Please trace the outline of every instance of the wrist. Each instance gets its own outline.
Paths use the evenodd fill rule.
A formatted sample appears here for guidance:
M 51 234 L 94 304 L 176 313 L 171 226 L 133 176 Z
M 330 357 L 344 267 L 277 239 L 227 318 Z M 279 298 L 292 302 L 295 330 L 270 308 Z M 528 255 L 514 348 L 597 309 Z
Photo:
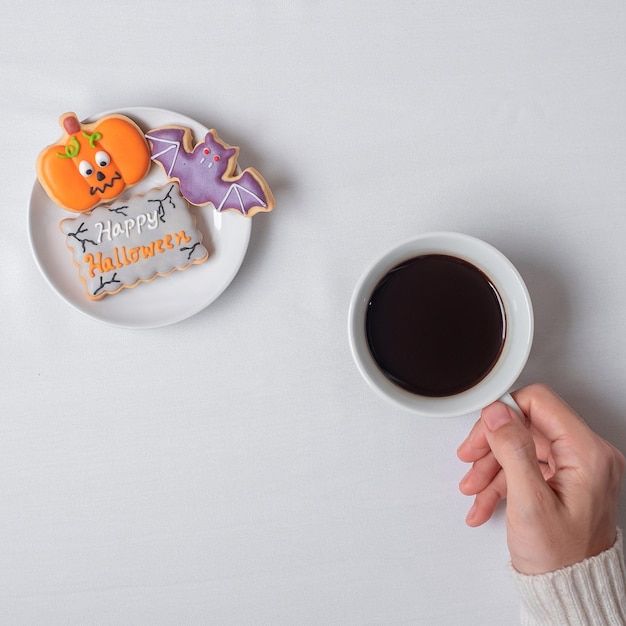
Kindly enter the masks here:
M 527 537 L 523 544 L 509 545 L 512 567 L 520 574 L 533 576 L 556 571 L 571 566 L 598 555 L 613 547 L 618 539 L 615 523 L 611 523 L 610 530 L 604 528 L 591 531 L 579 532 L 561 528 L 554 529 L 550 536 L 532 537 Z M 509 539 L 519 535 L 509 530 L 508 535 Z
M 626 624 L 626 570 L 624 564 L 621 532 L 617 531 L 617 536 L 614 543 L 609 549 L 578 563 L 555 571 L 537 575 L 524 575 L 513 569 L 513 576 L 521 597 L 522 605 L 522 624 L 548 624 L 557 623 L 580 624 Z

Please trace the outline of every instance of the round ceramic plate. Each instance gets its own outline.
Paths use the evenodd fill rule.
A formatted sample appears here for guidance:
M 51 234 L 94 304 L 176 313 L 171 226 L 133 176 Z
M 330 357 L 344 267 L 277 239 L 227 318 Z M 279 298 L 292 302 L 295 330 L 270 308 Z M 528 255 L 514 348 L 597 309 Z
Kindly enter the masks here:
M 197 228 L 203 233 L 203 243 L 211 254 L 206 262 L 188 268 L 120 292 L 97 301 L 88 299 L 85 289 L 59 226 L 60 221 L 68 217 L 76 217 L 76 213 L 64 210 L 50 200 L 37 180 L 31 194 L 28 225 L 31 245 L 38 266 L 51 287 L 70 305 L 87 316 L 104 323 L 125 328 L 154 328 L 179 322 L 195 314 L 216 300 L 236 276 L 247 251 L 251 230 L 251 219 L 233 212 L 218 213 L 212 205 L 191 208 L 197 219 Z M 174 112 L 156 108 L 134 107 L 101 113 L 87 120 L 89 122 L 113 112 L 126 115 L 135 121 L 145 132 L 161 126 L 176 125 L 191 128 L 195 143 L 203 139 L 208 129 L 194 120 Z M 167 180 L 161 167 L 153 163 L 147 177 L 125 192 L 124 197 L 143 193 L 152 188 L 165 184 Z

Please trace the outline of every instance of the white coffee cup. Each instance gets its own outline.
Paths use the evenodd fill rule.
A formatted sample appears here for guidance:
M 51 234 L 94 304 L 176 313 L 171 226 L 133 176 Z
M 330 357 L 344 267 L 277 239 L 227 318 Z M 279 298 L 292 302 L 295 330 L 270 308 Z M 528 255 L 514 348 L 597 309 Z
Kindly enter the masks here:
M 525 366 L 532 344 L 534 323 L 532 305 L 528 291 L 520 274 L 508 259 L 494 247 L 484 241 L 464 234 L 448 232 L 433 232 L 417 236 L 394 247 L 373 262 L 358 281 L 351 300 L 349 314 L 349 338 L 351 350 L 358 368 L 365 379 L 378 394 L 399 406 L 421 415 L 431 417 L 450 417 L 464 415 L 481 409 L 499 398 L 516 409 L 514 401 L 508 393 Z M 396 266 L 411 259 L 427 255 L 443 255 L 455 257 L 473 265 L 486 275 L 500 296 L 506 320 L 505 339 L 498 359 L 486 376 L 470 388 L 457 394 L 441 397 L 429 397 L 410 392 L 391 381 L 380 369 L 373 357 L 368 344 L 366 326 L 366 316 L 373 292 L 382 279 Z

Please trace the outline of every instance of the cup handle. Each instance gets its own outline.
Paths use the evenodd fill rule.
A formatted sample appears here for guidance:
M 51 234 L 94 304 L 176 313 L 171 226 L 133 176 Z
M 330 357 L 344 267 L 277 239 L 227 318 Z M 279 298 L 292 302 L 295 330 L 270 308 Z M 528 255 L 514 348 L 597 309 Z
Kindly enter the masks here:
M 522 421 L 522 422 L 526 424 L 528 420 L 527 416 L 525 416 L 519 406 L 515 401 L 510 393 L 506 393 L 498 400 L 513 409 L 518 416 Z

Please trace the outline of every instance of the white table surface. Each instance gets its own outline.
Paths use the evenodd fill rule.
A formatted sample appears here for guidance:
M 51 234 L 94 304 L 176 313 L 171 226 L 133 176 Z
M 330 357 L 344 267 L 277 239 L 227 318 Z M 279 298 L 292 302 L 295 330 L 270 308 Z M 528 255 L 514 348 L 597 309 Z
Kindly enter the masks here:
M 67 1 L 7 4 L 0 19 L 0 131 L 4 137 L 0 250 L 2 388 L 0 404 L 0 623 L 13 624 L 515 624 L 519 605 L 507 567 L 503 509 L 481 529 L 467 529 L 463 519 L 471 502 L 456 487 L 466 469 L 454 452 L 478 415 L 440 421 L 422 419 L 387 404 L 370 391 L 353 364 L 347 340 L 347 311 L 353 285 L 373 257 L 409 235 L 435 230 L 460 231 L 483 238 L 502 250 L 519 267 L 535 303 L 536 341 L 519 386 L 539 379 L 553 385 L 603 435 L 625 450 L 624 382 L 626 374 L 626 8 L 622 2 L 229 2 L 83 2 Z M 129 105 L 173 109 L 218 130 L 224 140 L 241 147 L 240 165 L 259 168 L 276 193 L 276 211 L 254 217 L 249 253 L 231 287 L 207 309 L 181 323 L 154 330 L 126 330 L 100 324 L 69 307 L 45 282 L 28 247 L 27 214 L 37 152 L 58 137 L 57 117 L 69 109 L 81 116 Z

